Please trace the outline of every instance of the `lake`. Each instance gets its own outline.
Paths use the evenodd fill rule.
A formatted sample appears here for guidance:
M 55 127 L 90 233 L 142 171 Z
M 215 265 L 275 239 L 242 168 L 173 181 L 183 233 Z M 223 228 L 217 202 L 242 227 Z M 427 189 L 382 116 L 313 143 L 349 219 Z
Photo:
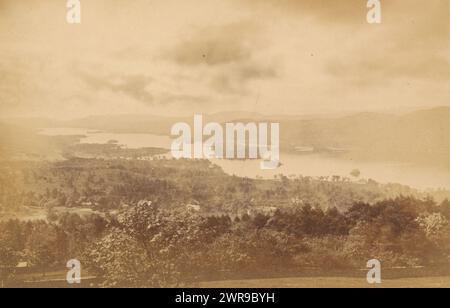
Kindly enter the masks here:
M 434 167 L 403 163 L 393 162 L 376 162 L 354 161 L 337 158 L 321 154 L 289 154 L 281 153 L 281 160 L 282 166 L 275 170 L 261 170 L 259 167 L 259 161 L 249 160 L 244 161 L 232 160 L 234 161 L 213 159 L 213 162 L 221 167 L 226 173 L 244 177 L 252 177 L 273 178 L 275 175 L 282 174 L 286 176 L 293 175 L 299 175 L 315 177 L 324 176 L 331 176 L 335 175 L 352 178 L 350 174 L 354 169 L 358 169 L 361 173 L 360 179 L 372 179 L 380 183 L 397 183 L 410 186 L 421 190 L 432 189 L 450 189 L 450 173 L 446 172 Z
M 79 141 L 85 144 L 105 144 L 114 139 L 119 144 L 131 149 L 135 149 L 147 147 L 153 147 L 169 149 L 172 142 L 170 136 L 161 136 L 152 134 L 138 133 L 112 133 L 93 130 L 78 128 L 46 128 L 38 130 L 40 135 L 53 136 L 70 136 L 75 135 L 86 136 Z
M 387 162 L 353 161 L 335 157 L 328 154 L 309 153 L 305 154 L 291 154 L 281 153 L 281 167 L 274 170 L 261 170 L 259 166 L 260 160 L 236 160 L 212 159 L 212 162 L 220 166 L 227 174 L 253 178 L 259 177 L 266 178 L 272 178 L 277 174 L 312 176 L 312 177 L 337 175 L 351 178 L 350 172 L 355 169 L 360 170 L 362 179 L 372 179 L 381 183 L 399 183 L 423 190 L 428 189 L 450 189 L 450 172 L 434 167 L 409 163 Z M 39 130 L 39 134 L 50 136 L 63 135 L 82 135 L 81 143 L 96 144 L 104 144 L 113 139 L 120 144 L 129 148 L 156 147 L 170 149 L 172 139 L 168 136 L 162 136 L 151 134 L 125 134 L 104 132 L 85 129 L 71 128 L 48 128 Z

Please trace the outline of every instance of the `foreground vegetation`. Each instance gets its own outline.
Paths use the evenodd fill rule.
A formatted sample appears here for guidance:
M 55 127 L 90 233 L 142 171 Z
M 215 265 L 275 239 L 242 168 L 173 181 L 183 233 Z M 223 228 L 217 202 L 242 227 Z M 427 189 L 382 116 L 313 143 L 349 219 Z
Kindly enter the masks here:
M 356 203 L 343 214 L 336 209 L 322 210 L 306 205 L 292 210 L 279 210 L 272 214 L 259 214 L 231 217 L 227 215 L 217 216 L 204 216 L 192 210 L 182 209 L 165 209 L 156 203 L 142 202 L 119 212 L 116 216 L 106 218 L 94 214 L 82 218 L 76 214 L 64 214 L 49 221 L 22 222 L 17 220 L 0 224 L 0 258 L 3 280 L 15 281 L 10 270 L 20 261 L 27 261 L 34 269 L 44 273 L 55 268 L 64 268 L 67 260 L 77 257 L 88 271 L 100 278 L 102 286 L 125 287 L 151 287 L 191 285 L 201 281 L 276 277 L 308 273 L 333 273 L 337 271 L 355 271 L 364 267 L 367 260 L 374 258 L 381 260 L 384 267 L 406 267 L 421 266 L 444 274 L 449 269 L 450 241 L 450 207 L 448 203 L 439 206 L 434 203 L 410 198 L 399 198 L 374 204 Z
M 149 161 L 89 159 L 74 158 L 58 162 L 5 162 L 0 164 L 0 216 L 4 218 L 0 225 L 0 281 L 12 284 L 23 283 L 15 268 L 19 262 L 27 264 L 31 271 L 43 274 L 64 269 L 68 259 L 80 259 L 84 269 L 97 278 L 100 286 L 131 287 L 190 286 L 205 281 L 298 276 L 327 276 L 341 272 L 355 272 L 364 267 L 368 259 L 378 258 L 385 267 L 423 268 L 422 275 L 443 275 L 449 270 L 450 242 L 450 201 L 438 201 L 401 185 L 381 185 L 372 181 L 358 183 L 339 178 L 278 177 L 272 180 L 256 180 L 229 176 L 207 161 L 191 161 L 158 159 Z M 40 209 L 46 216 L 33 219 L 6 219 L 8 213 L 19 213 L 25 208 Z

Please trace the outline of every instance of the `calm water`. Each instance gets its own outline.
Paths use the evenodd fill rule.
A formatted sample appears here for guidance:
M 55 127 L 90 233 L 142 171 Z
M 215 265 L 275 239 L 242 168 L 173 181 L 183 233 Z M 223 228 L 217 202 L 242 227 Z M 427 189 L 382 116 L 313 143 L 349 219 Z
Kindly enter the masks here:
M 421 189 L 429 189 L 450 188 L 450 172 L 446 172 L 436 168 L 411 164 L 407 164 L 388 162 L 363 162 L 353 161 L 335 158 L 318 154 L 298 155 L 281 153 L 281 161 L 283 165 L 279 168 L 275 170 L 260 170 L 258 161 L 245 161 L 213 160 L 217 165 L 221 166 L 223 170 L 229 174 L 234 174 L 238 176 L 272 178 L 276 175 L 281 174 L 288 176 L 291 175 L 299 175 L 316 177 L 321 176 L 330 176 L 337 175 L 352 178 L 350 174 L 352 170 L 357 169 L 361 171 L 360 179 L 372 179 L 381 183 L 398 183 Z
M 85 129 L 73 128 L 46 128 L 40 130 L 38 134 L 50 136 L 59 136 L 82 135 L 87 137 L 81 139 L 80 143 L 91 144 L 105 144 L 112 140 L 117 141 L 117 143 L 132 149 L 136 149 L 146 147 L 154 147 L 170 149 L 171 141 L 170 137 L 166 136 L 161 136 L 150 134 L 141 133 L 137 134 L 125 134 L 111 133 Z
M 281 153 L 282 166 L 275 170 L 260 170 L 258 160 L 224 160 L 212 159 L 214 163 L 220 166 L 227 174 L 253 178 L 257 177 L 270 178 L 277 174 L 312 176 L 331 176 L 336 175 L 350 177 L 351 170 L 358 169 L 362 172 L 360 178 L 373 179 L 381 183 L 398 183 L 421 189 L 431 188 L 436 189 L 441 188 L 450 189 L 450 172 L 433 167 L 402 163 L 384 162 L 360 162 L 341 159 L 319 154 L 304 154 L 298 155 Z M 81 143 L 96 143 L 103 144 L 114 139 L 120 144 L 130 148 L 155 147 L 170 149 L 171 141 L 170 136 L 161 136 L 150 134 L 122 134 L 101 132 L 84 129 L 61 128 L 41 129 L 40 134 L 52 136 L 61 135 L 83 135 L 87 137 L 81 139 Z

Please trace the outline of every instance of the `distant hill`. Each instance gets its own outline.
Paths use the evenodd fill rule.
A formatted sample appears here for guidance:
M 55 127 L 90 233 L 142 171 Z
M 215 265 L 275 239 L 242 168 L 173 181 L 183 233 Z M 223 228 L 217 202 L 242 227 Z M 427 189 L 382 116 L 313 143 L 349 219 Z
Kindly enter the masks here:
M 442 107 L 433 109 L 418 111 L 402 115 L 395 115 L 372 113 L 362 113 L 340 118 L 302 121 L 291 121 L 283 122 L 281 132 L 283 142 L 288 148 L 293 145 L 300 146 L 312 146 L 318 148 L 340 148 L 348 150 L 354 156 L 382 159 L 418 160 L 435 159 L 444 162 L 450 162 L 450 107 Z
M 50 137 L 37 135 L 33 129 L 19 125 L 0 123 L 0 160 L 18 159 L 23 160 L 56 159 L 61 159 L 60 150 L 65 147 L 74 143 L 80 139 L 76 136 L 70 136 Z
M 401 115 L 365 112 L 348 116 L 312 118 L 308 117 L 291 115 L 287 116 L 279 115 L 269 116 L 256 113 L 234 111 L 204 115 L 204 122 L 245 122 L 256 121 L 279 122 L 281 126 L 281 142 L 282 150 L 294 152 L 297 147 L 311 147 L 318 151 L 329 151 L 341 150 L 347 153 L 350 158 L 355 158 L 389 160 L 439 162 L 450 166 L 450 107 L 440 107 L 432 109 L 417 111 Z M 167 117 L 147 115 L 116 115 L 114 116 L 93 116 L 67 121 L 57 121 L 49 119 L 17 119 L 6 121 L 15 125 L 35 128 L 44 127 L 65 127 L 84 128 L 123 133 L 150 133 L 164 135 L 169 135 L 172 125 L 177 122 L 193 123 L 193 116 L 185 117 Z

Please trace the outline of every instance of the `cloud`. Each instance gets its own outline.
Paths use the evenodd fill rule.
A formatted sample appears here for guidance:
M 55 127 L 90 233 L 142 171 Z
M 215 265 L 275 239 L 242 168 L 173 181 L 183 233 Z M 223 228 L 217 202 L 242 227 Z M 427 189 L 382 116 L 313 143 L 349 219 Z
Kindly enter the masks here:
M 27 108 L 27 99 L 30 95 L 34 95 L 38 93 L 38 88 L 32 80 L 38 76 L 34 71 L 35 66 L 31 66 L 32 68 L 31 72 L 27 70 L 30 66 L 14 57 L 7 55 L 0 58 L 0 112 L 13 110 L 17 108 Z
M 172 104 L 179 103 L 189 105 L 197 105 L 201 106 L 209 101 L 209 98 L 204 96 L 197 96 L 193 95 L 179 94 L 162 93 L 158 96 L 157 101 L 163 104 Z
M 10 70 L 0 63 L 0 107 L 4 108 L 13 103 L 21 93 L 19 86 L 21 82 L 20 75 L 15 71 Z
M 450 79 L 450 72 L 447 67 L 450 67 L 450 59 L 444 57 L 432 56 L 425 58 L 416 52 L 411 51 L 410 54 L 401 52 L 402 56 L 395 54 L 380 55 L 364 58 L 358 57 L 351 62 L 335 59 L 328 64 L 327 71 L 330 75 L 339 78 L 346 78 L 355 84 L 367 86 L 389 82 L 393 79 L 420 80 L 442 81 Z
M 194 30 L 194 33 L 187 39 L 183 40 L 177 44 L 168 52 L 167 57 L 178 64 L 191 66 L 202 65 L 214 66 L 247 61 L 251 59 L 253 50 L 258 44 L 256 24 L 242 22 L 218 26 L 208 27 Z
M 68 116 L 104 113 L 139 113 L 180 114 L 191 113 L 194 105 L 199 111 L 244 110 L 263 108 L 263 112 L 286 113 L 324 113 L 342 110 L 386 108 L 393 106 L 425 106 L 433 104 L 448 104 L 450 29 L 448 25 L 450 0 L 381 0 L 383 17 L 381 25 L 370 25 L 366 23 L 367 0 L 184 0 L 138 0 L 123 6 L 120 1 L 103 0 L 87 1 L 83 6 L 83 20 L 81 25 L 68 25 L 65 20 L 66 8 L 55 0 L 46 0 L 31 2 L 0 0 L 0 114 L 52 114 Z M 251 103 L 257 99 L 257 107 Z
M 92 74 L 84 73 L 79 73 L 81 77 L 92 89 L 99 90 L 109 90 L 115 93 L 119 93 L 124 94 L 136 100 L 146 104 L 151 104 L 154 102 L 154 98 L 148 89 L 149 84 L 153 81 L 153 78 L 143 75 L 127 75 L 117 76 L 99 77 Z
M 84 73 L 79 73 L 82 80 L 92 89 L 99 91 L 105 90 L 117 95 L 118 94 L 123 94 L 145 105 L 170 105 L 172 104 L 201 105 L 207 102 L 209 98 L 205 96 L 180 93 L 174 89 L 170 91 L 163 90 L 157 80 L 149 76 L 136 74 L 132 75 L 123 75 L 111 74 L 106 77 L 99 76 L 95 76 L 91 73 Z M 150 86 L 152 85 L 155 89 L 151 91 Z M 172 82 L 171 87 L 175 88 Z
M 432 0 L 426 2 L 415 0 L 410 0 L 407 7 L 403 1 L 394 0 L 389 2 L 381 2 L 391 5 L 383 8 L 384 18 L 382 24 L 374 26 L 365 25 L 363 29 L 367 35 L 364 43 L 350 45 L 350 49 L 335 54 L 333 58 L 329 59 L 326 65 L 326 72 L 337 78 L 346 78 L 354 84 L 365 85 L 389 83 L 398 79 L 404 79 L 410 83 L 416 81 L 426 81 L 438 83 L 447 82 L 450 78 L 450 56 L 447 52 L 450 48 L 450 29 L 448 25 L 448 17 L 450 13 L 450 1 Z
M 262 35 L 264 28 L 258 23 L 241 21 L 243 22 L 232 23 L 216 26 L 195 29 L 187 39 L 182 40 L 171 48 L 164 54 L 164 58 L 182 67 L 188 68 L 191 72 L 196 69 L 201 70 L 207 79 L 211 89 L 221 94 L 244 95 L 248 93 L 248 86 L 251 81 L 274 78 L 277 76 L 277 69 L 273 64 L 261 61 L 258 56 L 264 53 L 265 49 L 266 43 Z
M 212 79 L 210 83 L 213 89 L 214 89 L 218 92 L 226 94 L 229 93 L 245 95 L 249 92 L 246 86 L 248 82 L 255 80 L 269 79 L 277 77 L 277 72 L 275 68 L 270 66 L 265 66 L 261 64 L 253 63 L 249 63 L 245 65 L 239 65 L 228 70 L 217 73 Z
M 361 23 L 361 19 L 364 23 L 367 10 L 366 5 L 368 1 L 362 0 L 349 0 L 341 1 L 319 0 L 267 0 L 263 1 L 247 0 L 234 0 L 239 7 L 243 4 L 253 9 L 263 10 L 272 15 L 274 14 L 281 14 L 282 18 L 291 17 L 297 17 L 300 15 L 317 18 L 324 22 L 337 23 Z

